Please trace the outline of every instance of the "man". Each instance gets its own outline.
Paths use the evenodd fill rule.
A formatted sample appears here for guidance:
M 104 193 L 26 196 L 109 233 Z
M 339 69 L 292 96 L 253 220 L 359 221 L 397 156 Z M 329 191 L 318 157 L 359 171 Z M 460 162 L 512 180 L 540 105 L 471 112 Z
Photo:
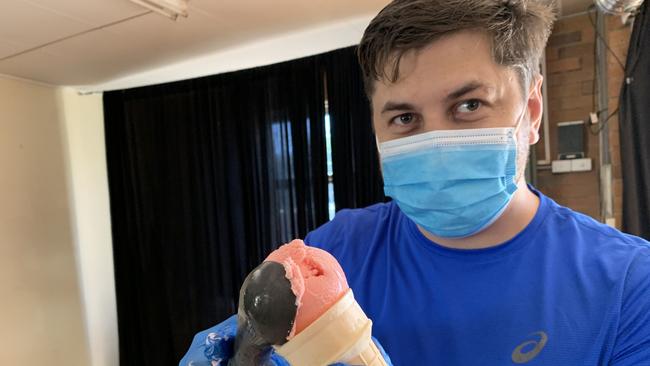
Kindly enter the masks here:
M 538 64 L 554 19 L 554 6 L 547 1 L 447 0 L 395 0 L 380 12 L 366 30 L 359 47 L 359 58 L 371 103 L 386 192 L 394 201 L 361 209 L 340 211 L 333 220 L 308 235 L 305 242 L 331 252 L 340 262 L 357 299 L 374 323 L 373 333 L 397 365 L 604 365 L 617 366 L 650 365 L 650 243 L 624 234 L 554 202 L 525 184 L 524 171 L 530 145 L 536 143 L 543 108 Z

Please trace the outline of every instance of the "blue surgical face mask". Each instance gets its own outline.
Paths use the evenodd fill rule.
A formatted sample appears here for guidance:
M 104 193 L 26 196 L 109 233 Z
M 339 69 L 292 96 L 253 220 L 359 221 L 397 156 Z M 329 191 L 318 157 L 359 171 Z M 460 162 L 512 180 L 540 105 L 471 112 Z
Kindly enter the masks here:
M 517 144 L 515 138 L 516 128 L 485 128 L 477 129 L 435 131 L 389 141 L 379 144 L 384 181 L 385 194 L 393 198 L 404 214 L 424 229 L 437 236 L 448 238 L 460 238 L 474 235 L 491 225 L 504 212 L 516 189 Z

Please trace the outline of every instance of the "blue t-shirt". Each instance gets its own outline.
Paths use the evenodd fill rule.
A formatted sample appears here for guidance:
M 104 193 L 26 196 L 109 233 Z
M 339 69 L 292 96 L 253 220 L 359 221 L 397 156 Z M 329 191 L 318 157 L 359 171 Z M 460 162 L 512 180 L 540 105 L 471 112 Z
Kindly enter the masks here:
M 430 365 L 435 366 L 492 366 L 515 365 L 579 366 L 586 365 L 635 366 L 650 365 L 650 243 L 601 224 L 586 216 L 561 206 L 536 191 L 541 200 L 540 206 L 532 222 L 514 238 L 498 246 L 475 250 L 455 250 L 435 244 L 422 235 L 414 222 L 405 216 L 395 203 L 378 204 L 362 209 L 340 211 L 333 220 L 309 234 L 305 240 L 308 244 L 325 249 L 338 259 L 345 272 L 356 299 L 373 322 L 373 334 L 385 348 L 396 366 Z

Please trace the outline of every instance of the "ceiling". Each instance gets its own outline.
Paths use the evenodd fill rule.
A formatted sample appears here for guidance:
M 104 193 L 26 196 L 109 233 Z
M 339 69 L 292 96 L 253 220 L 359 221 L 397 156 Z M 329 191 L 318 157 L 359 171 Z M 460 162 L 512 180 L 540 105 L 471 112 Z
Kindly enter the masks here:
M 195 58 L 211 53 L 268 38 L 341 21 L 345 19 L 376 14 L 389 0 L 189 0 L 189 17 L 174 21 L 125 0 L 8 0 L 0 14 L 0 73 L 54 85 L 97 85 L 138 73 Z M 592 0 L 562 0 L 563 15 L 584 11 Z

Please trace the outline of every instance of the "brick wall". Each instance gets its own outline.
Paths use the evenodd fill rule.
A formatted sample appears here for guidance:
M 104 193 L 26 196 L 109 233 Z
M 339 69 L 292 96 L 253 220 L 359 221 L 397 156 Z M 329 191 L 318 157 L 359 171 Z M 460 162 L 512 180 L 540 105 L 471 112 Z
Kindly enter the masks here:
M 595 64 L 594 60 L 595 48 L 595 31 L 587 13 L 559 20 L 556 24 L 546 51 L 550 146 L 551 160 L 558 159 L 557 138 L 557 123 L 578 120 L 587 120 L 589 113 L 597 109 L 597 97 L 594 93 Z M 585 135 L 587 157 L 591 158 L 593 169 L 589 172 L 576 172 L 565 174 L 554 174 L 548 169 L 541 167 L 537 173 L 537 188 L 561 204 L 598 219 L 600 218 L 599 145 L 598 136 L 586 130 Z M 622 194 L 621 187 L 620 152 L 618 137 L 618 122 L 616 116 L 610 120 L 610 146 L 612 157 L 615 195 L 614 206 L 618 227 L 622 216 L 621 201 Z M 607 35 L 610 46 L 624 63 L 631 28 L 621 25 L 620 18 L 608 17 Z M 608 60 L 609 107 L 611 112 L 617 107 L 619 90 L 623 79 L 623 73 L 619 64 L 610 56 Z M 544 155 L 544 143 L 542 139 L 536 147 L 537 156 L 540 160 Z M 595 22 L 595 14 L 591 15 Z

